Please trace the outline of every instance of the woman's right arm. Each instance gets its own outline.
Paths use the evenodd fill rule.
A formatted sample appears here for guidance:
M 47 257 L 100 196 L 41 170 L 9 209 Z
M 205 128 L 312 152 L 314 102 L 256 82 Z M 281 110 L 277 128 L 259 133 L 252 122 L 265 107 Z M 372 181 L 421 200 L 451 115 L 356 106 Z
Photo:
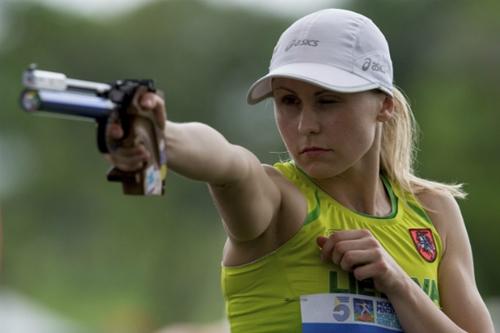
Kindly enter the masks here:
M 245 148 L 229 143 L 219 132 L 205 124 L 197 123 L 175 123 L 164 119 L 165 110 L 163 101 L 156 95 L 148 93 L 141 97 L 141 105 L 155 113 L 159 121 L 165 121 L 165 131 L 167 147 L 168 168 L 175 172 L 192 179 L 208 183 L 229 237 L 235 241 L 242 242 L 255 239 L 265 232 L 276 219 L 281 203 L 282 197 L 280 189 L 275 180 L 276 176 L 272 169 L 262 165 L 256 156 Z M 109 160 L 117 167 L 125 171 L 137 170 L 148 157 L 143 147 L 128 149 L 120 148 L 111 153 Z M 123 133 L 117 124 L 108 126 L 108 137 L 117 140 Z
M 199 123 L 187 123 L 183 124 L 167 122 L 166 128 L 168 164 L 170 169 L 186 177 L 208 183 L 211 193 L 224 224 L 228 235 L 232 240 L 240 242 L 252 240 L 263 234 L 276 219 L 281 200 L 281 192 L 274 179 L 272 170 L 263 166 L 255 155 L 243 147 L 231 144 L 218 132 L 207 125 Z

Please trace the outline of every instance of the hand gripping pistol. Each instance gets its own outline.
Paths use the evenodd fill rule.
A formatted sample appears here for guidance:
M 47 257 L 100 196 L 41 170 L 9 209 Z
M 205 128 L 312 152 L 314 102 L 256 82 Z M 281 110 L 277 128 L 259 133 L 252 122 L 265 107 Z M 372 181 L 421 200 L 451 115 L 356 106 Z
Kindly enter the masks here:
M 67 78 L 65 74 L 37 69 L 35 65 L 31 65 L 23 74 L 22 79 L 25 88 L 21 94 L 20 100 L 22 108 L 29 113 L 43 112 L 52 115 L 62 115 L 77 119 L 94 119 L 97 124 L 97 145 L 100 152 L 106 153 L 118 147 L 130 147 L 142 144 L 151 153 L 151 157 L 141 170 L 134 172 L 126 172 L 113 167 L 107 174 L 108 181 L 121 181 L 124 194 L 141 195 L 162 195 L 164 191 L 165 181 L 167 170 L 167 162 L 165 136 L 161 126 L 156 119 L 151 111 L 142 109 L 139 105 L 138 98 L 145 92 L 154 92 L 160 94 L 155 88 L 153 80 L 138 80 L 134 79 L 118 80 L 110 84 L 79 80 Z M 106 127 L 110 119 L 120 123 L 124 132 L 123 138 L 118 142 L 107 142 L 106 135 Z

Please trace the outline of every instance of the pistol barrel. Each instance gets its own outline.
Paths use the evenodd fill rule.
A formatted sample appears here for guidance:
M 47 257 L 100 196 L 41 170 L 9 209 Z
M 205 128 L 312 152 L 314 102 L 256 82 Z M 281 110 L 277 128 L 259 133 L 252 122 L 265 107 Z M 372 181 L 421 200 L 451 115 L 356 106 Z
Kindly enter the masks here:
M 93 95 L 80 93 L 50 90 L 38 90 L 26 89 L 21 96 L 21 104 L 24 110 L 30 112 L 46 111 L 46 112 L 62 114 L 73 117 L 83 118 L 92 118 L 97 119 L 109 116 L 112 110 L 116 109 L 116 105 L 108 99 Z

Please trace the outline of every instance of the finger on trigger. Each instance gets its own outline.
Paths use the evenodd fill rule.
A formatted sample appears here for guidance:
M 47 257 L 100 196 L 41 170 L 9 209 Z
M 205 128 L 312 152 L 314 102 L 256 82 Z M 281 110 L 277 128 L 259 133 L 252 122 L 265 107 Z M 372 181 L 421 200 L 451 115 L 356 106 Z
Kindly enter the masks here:
M 120 125 L 116 123 L 112 123 L 108 125 L 107 131 L 107 135 L 111 137 L 113 139 L 120 139 L 123 135 L 123 131 Z

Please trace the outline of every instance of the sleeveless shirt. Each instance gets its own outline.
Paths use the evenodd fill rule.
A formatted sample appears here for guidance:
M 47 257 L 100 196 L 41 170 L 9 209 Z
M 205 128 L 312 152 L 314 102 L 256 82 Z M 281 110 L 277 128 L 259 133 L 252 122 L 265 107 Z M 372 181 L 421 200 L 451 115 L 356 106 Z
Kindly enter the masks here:
M 221 281 L 227 314 L 232 333 L 331 332 L 331 328 L 324 321 L 331 321 L 330 325 L 351 324 L 352 330 L 343 325 L 342 332 L 401 332 L 395 312 L 386 297 L 375 289 L 372 280 L 357 281 L 352 274 L 331 263 L 327 264 L 320 260 L 320 250 L 316 243 L 316 238 L 321 235 L 326 237 L 338 230 L 367 229 L 422 290 L 439 306 L 438 269 L 442 251 L 441 240 L 425 211 L 413 195 L 404 192 L 397 186 L 381 175 L 386 192 L 390 198 L 392 210 L 389 216 L 381 217 L 370 216 L 348 209 L 318 187 L 292 162 L 281 162 L 273 165 L 301 191 L 307 200 L 308 214 L 299 231 L 289 240 L 272 252 L 252 262 L 238 266 L 222 266 Z M 326 301 L 328 309 L 306 309 L 313 306 L 324 307 Z M 328 318 L 321 319 L 320 311 Z

